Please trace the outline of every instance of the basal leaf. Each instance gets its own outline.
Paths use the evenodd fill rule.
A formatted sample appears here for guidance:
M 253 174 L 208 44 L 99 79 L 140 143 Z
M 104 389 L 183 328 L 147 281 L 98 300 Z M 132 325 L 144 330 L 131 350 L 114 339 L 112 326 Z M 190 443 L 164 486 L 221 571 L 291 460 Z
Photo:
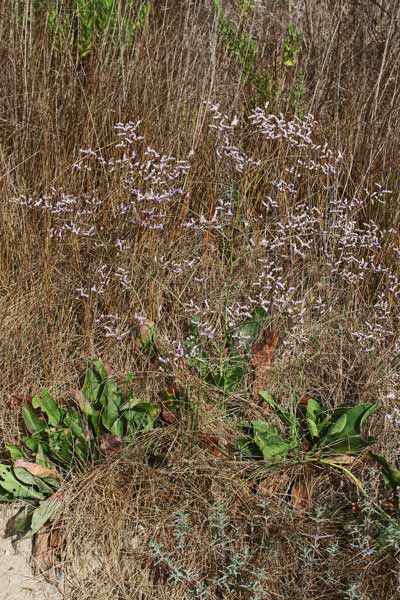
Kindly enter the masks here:
M 77 438 L 83 441 L 86 441 L 86 437 L 83 424 L 80 415 L 74 409 L 68 408 L 66 417 L 64 419 L 64 423 L 67 427 L 71 429 L 72 434 Z
M 20 539 L 26 535 L 29 531 L 31 526 L 32 516 L 34 510 L 32 506 L 27 505 L 23 507 L 14 515 L 7 521 L 5 529 L 5 537 L 14 537 L 14 536 L 18 539 Z
M 72 433 L 69 428 L 50 431 L 48 436 L 50 457 L 55 461 L 63 465 L 64 467 L 68 468 L 72 465 L 74 445 Z
M 265 390 L 261 391 L 260 390 L 259 394 L 264 401 L 275 410 L 277 407 L 276 401 L 271 393 Z
M 400 470 L 395 466 L 389 463 L 383 455 L 374 453 L 370 451 L 369 453 L 381 466 L 382 472 L 385 476 L 387 481 L 394 491 L 400 486 Z
M 347 422 L 347 414 L 348 413 L 344 412 L 335 420 L 334 419 L 328 430 L 326 434 L 326 438 L 339 434 L 341 434 L 344 430 L 346 426 Z
M 37 449 L 35 458 L 35 462 L 39 465 L 40 465 L 49 469 L 51 469 L 52 465 L 46 453 L 48 450 L 47 446 L 46 449 L 44 445 L 44 444 L 39 442 L 37 445 Z
M 254 436 L 254 442 L 262 452 L 264 460 L 268 461 L 273 460 L 279 458 L 284 458 L 291 449 L 291 445 L 286 441 L 278 434 L 274 435 L 269 435 L 265 433 L 261 433 Z
M 115 420 L 111 428 L 111 434 L 118 437 L 122 437 L 124 434 L 124 422 L 122 418 L 120 417 Z
M 109 379 L 105 382 L 99 401 L 102 407 L 101 412 L 101 418 L 103 426 L 110 432 L 111 432 L 113 424 L 119 417 L 119 407 L 121 406 L 122 398 L 121 391 L 116 383 Z
M 88 416 L 97 414 L 97 412 L 90 400 L 84 393 L 84 392 L 80 390 L 75 390 L 74 397 L 78 406 L 82 413 Z M 97 398 L 97 391 L 95 399 Z M 100 386 L 97 387 L 100 389 Z M 87 394 L 90 395 L 90 393 Z
M 30 487 L 30 489 L 34 491 L 34 487 L 45 497 L 53 492 L 53 488 L 43 479 L 38 476 L 34 476 L 32 472 L 28 471 L 26 467 L 16 465 L 14 469 L 14 473 L 19 482 L 23 483 L 25 485 Z M 27 463 L 27 461 L 20 461 L 28 465 L 33 463 Z M 42 468 L 38 464 L 37 467 Z
M 108 377 L 108 374 L 107 369 L 104 363 L 101 359 L 93 359 L 92 362 L 93 367 L 95 371 L 99 381 L 101 382 L 105 381 Z
M 318 438 L 320 434 L 319 425 L 319 421 L 322 410 L 321 406 L 314 398 L 309 398 L 307 401 L 306 411 L 306 415 L 307 423 L 310 435 L 313 439 Z
M 361 427 L 368 417 L 374 413 L 378 407 L 378 403 L 370 404 L 364 403 L 354 407 L 340 407 L 333 412 L 332 423 L 328 430 L 326 435 L 330 436 L 338 433 L 342 433 L 348 436 L 352 436 L 359 435 L 361 431 Z
M 11 494 L 14 499 L 31 499 L 40 500 L 44 499 L 44 495 L 41 493 L 25 485 L 18 480 L 13 473 L 10 467 L 0 464 L 0 487 Z
M 33 452 L 37 452 L 39 443 L 39 438 L 32 437 L 28 436 L 23 436 L 22 441 L 27 448 Z
M 33 408 L 37 409 L 39 408 L 43 413 L 47 415 L 48 422 L 50 426 L 55 426 L 59 425 L 62 417 L 62 413 L 57 404 L 51 396 L 47 388 L 40 388 L 41 396 L 37 395 L 33 397 L 32 402 Z
M 10 456 L 11 461 L 13 464 L 16 460 L 25 458 L 25 455 L 21 448 L 15 445 L 7 444 L 6 443 L 6 448 Z
M 93 405 L 96 403 L 102 384 L 103 380 L 95 368 L 89 367 L 86 372 L 85 377 L 84 384 L 82 389 L 82 393 L 84 397 L 89 403 Z M 85 414 L 91 414 L 89 413 L 82 409 Z
M 270 460 L 279 457 L 283 457 L 288 453 L 292 446 L 291 443 L 283 438 L 275 427 L 263 421 L 252 421 L 251 424 L 253 432 L 253 440 L 261 452 L 265 460 Z
M 42 421 L 25 405 L 22 409 L 22 414 L 25 426 L 28 431 L 32 434 L 36 434 L 41 432 L 46 429 L 47 425 Z
M 245 367 L 245 363 L 244 360 L 235 356 L 236 357 L 231 357 L 225 360 L 219 369 L 214 370 L 206 377 L 206 381 L 226 392 L 230 392 L 236 390 L 240 385 L 243 379 Z
M 32 534 L 38 531 L 47 523 L 55 518 L 61 511 L 63 506 L 62 502 L 57 498 L 53 498 L 51 497 L 46 500 L 42 501 L 32 514 L 31 527 Z

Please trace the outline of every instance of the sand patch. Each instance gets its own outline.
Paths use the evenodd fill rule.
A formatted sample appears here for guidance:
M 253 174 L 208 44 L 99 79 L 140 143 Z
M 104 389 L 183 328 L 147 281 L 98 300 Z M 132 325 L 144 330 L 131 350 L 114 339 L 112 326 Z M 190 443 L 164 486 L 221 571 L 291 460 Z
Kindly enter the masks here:
M 31 545 L 31 538 L 20 540 L 14 547 L 9 538 L 4 538 L 5 527 L 8 519 L 15 511 L 15 507 L 0 506 L 0 600 L 61 600 L 62 596 L 54 587 L 45 582 L 43 578 L 34 576 L 30 567 Z

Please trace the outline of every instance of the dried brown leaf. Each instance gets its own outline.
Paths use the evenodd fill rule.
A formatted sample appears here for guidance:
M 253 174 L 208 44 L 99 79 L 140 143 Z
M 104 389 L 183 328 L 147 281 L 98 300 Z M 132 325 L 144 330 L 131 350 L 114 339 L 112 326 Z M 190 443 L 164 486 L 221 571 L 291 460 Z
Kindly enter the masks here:
M 34 476 L 41 478 L 59 478 L 59 474 L 57 472 L 49 470 L 49 469 L 41 465 L 20 459 L 17 459 L 14 465 L 15 468 L 23 468 Z
M 14 409 L 18 409 L 23 404 L 29 403 L 32 401 L 33 397 L 32 395 L 20 394 L 16 394 L 12 396 L 11 397 L 8 403 L 10 407 Z
M 163 405 L 162 404 L 161 411 L 161 416 L 164 421 L 169 424 L 174 424 L 177 420 L 177 418 L 175 414 L 174 414 Z
M 217 436 L 212 434 L 203 433 L 199 434 L 198 438 L 202 446 L 207 448 L 213 455 L 214 457 L 225 461 L 228 457 L 228 453 L 223 449 L 226 445 L 221 438 Z
M 35 534 L 33 538 L 32 549 L 32 564 L 34 575 L 39 575 L 48 572 L 54 565 L 61 549 L 65 542 L 65 533 L 60 526 L 52 526 L 54 527 L 42 529 Z
M 263 331 L 261 338 L 254 346 L 252 350 L 251 360 L 251 364 L 255 371 L 254 375 L 253 392 L 254 397 L 257 398 L 260 391 L 266 388 L 268 384 L 268 379 L 273 357 L 274 354 L 279 342 L 279 335 L 275 332 L 268 329 Z
M 291 490 L 291 505 L 294 511 L 303 514 L 310 507 L 311 503 L 311 498 L 310 487 L 308 483 L 304 477 L 299 477 L 295 482 Z
M 100 448 L 103 453 L 107 456 L 111 456 L 119 452 L 122 448 L 122 437 L 110 434 L 103 434 L 100 438 Z

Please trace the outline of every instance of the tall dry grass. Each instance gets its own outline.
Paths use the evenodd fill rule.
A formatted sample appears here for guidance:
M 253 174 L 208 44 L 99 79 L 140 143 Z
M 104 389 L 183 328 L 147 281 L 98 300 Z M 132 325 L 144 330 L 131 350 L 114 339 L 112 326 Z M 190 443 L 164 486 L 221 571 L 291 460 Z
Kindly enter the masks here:
M 279 234 L 279 222 L 286 227 L 285 253 L 276 252 L 286 288 L 295 290 L 282 305 L 271 299 L 271 323 L 283 340 L 270 375 L 270 388 L 285 403 L 293 394 L 314 393 L 328 405 L 380 400 L 382 408 L 373 425 L 380 446 L 390 458 L 398 457 L 397 426 L 384 417 L 398 407 L 399 363 L 398 292 L 391 290 L 399 273 L 399 37 L 400 9 L 396 0 L 325 2 L 256 2 L 246 17 L 237 3 L 223 3 L 227 15 L 242 28 L 252 33 L 258 44 L 257 70 L 270 72 L 271 90 L 267 112 L 293 117 L 293 93 L 303 72 L 302 111 L 315 115 L 314 141 L 344 155 L 329 184 L 321 171 L 304 172 L 297 193 L 278 193 L 278 206 L 268 213 L 262 206 L 273 182 L 286 177 L 293 158 L 292 149 L 259 136 L 245 118 L 256 105 L 257 91 L 224 43 L 211 1 L 157 1 L 142 32 L 131 45 L 98 44 L 82 59 L 70 43 L 59 48 L 52 43 L 45 17 L 33 17 L 33 4 L 6 0 L 0 25 L 0 165 L 0 331 L 2 436 L 7 441 L 20 435 L 13 396 L 36 391 L 43 383 L 59 395 L 75 386 L 88 356 L 108 358 L 117 373 L 132 370 L 137 376 L 138 393 L 146 398 L 155 397 L 168 378 L 186 386 L 199 406 L 199 421 L 180 425 L 169 445 L 175 461 L 162 472 L 146 467 L 140 447 L 134 458 L 98 468 L 72 490 L 66 512 L 69 534 L 64 571 L 72 574 L 78 554 L 98 545 L 102 567 L 90 578 L 70 576 L 71 597 L 127 598 L 200 597 L 198 589 L 168 580 L 168 569 L 142 548 L 127 554 L 122 533 L 131 531 L 131 543 L 144 526 L 146 539 L 171 544 L 175 509 L 188 513 L 198 545 L 184 557 L 185 569 L 201 567 L 196 576 L 210 580 L 209 598 L 256 598 L 256 592 L 218 587 L 211 575 L 248 541 L 255 544 L 253 566 L 264 560 L 268 576 L 260 598 L 395 598 L 399 591 L 399 559 L 364 555 L 347 534 L 345 500 L 355 493 L 321 482 L 315 510 L 306 523 L 297 520 L 284 504 L 284 491 L 274 501 L 268 518 L 253 491 L 230 463 L 209 466 L 210 457 L 179 441 L 201 431 L 230 437 L 234 424 L 229 416 L 259 410 L 251 395 L 251 372 L 242 390 L 228 398 L 209 388 L 182 362 L 174 359 L 174 350 L 188 332 L 189 302 L 197 303 L 205 323 L 216 329 L 215 342 L 223 344 L 224 307 L 246 302 L 266 256 L 263 242 Z M 167 211 L 164 230 L 128 224 L 118 210 L 128 193 L 122 176 L 96 159 L 88 172 L 73 167 L 82 157 L 78 150 L 90 148 L 102 159 L 118 158 L 114 124 L 139 121 L 145 145 L 181 161 L 190 158 L 190 169 L 179 181 L 185 191 Z M 316 231 L 309 233 L 314 245 L 304 258 L 293 253 L 293 236 L 305 231 L 301 224 L 290 232 L 290 223 L 300 204 L 321 211 L 320 231 L 326 235 L 334 207 L 354 197 L 366 199 L 345 213 L 359 233 L 372 219 L 378 228 L 379 246 L 354 236 L 354 256 L 369 263 L 369 269 L 342 262 L 334 273 L 322 249 L 338 260 L 343 257 L 343 229 L 321 241 Z M 90 194 L 104 202 L 95 214 L 96 239 L 67 234 L 60 240 L 51 233 L 59 217 L 14 203 L 23 193 L 36 200 L 53 189 L 82 198 Z M 240 117 L 233 142 L 247 154 L 261 162 L 241 173 L 229 159 L 216 153 L 218 135 L 208 127 L 211 117 L 206 102 L 220 103 L 222 112 Z M 209 531 L 202 515 L 223 500 L 237 535 L 223 557 L 206 548 Z M 173 358 L 164 370 L 134 343 L 138 314 L 156 322 L 162 353 Z M 187 221 L 211 220 L 220 199 L 234 206 L 234 219 L 224 231 L 184 228 Z M 302 47 L 297 64 L 292 70 L 281 63 L 288 23 L 302 31 Z M 76 290 L 100 285 L 97 269 L 104 264 L 114 273 L 122 266 L 130 283 L 121 287 L 114 277 L 102 294 L 90 293 L 87 299 Z M 108 337 L 98 318 L 104 313 L 118 315 L 123 338 Z M 384 203 L 368 201 L 377 183 L 392 191 Z M 263 518 L 273 525 L 252 539 L 251 526 Z M 130 251 L 119 253 L 114 244 L 124 233 Z M 159 489 L 170 489 L 176 507 L 165 504 Z M 377 473 L 372 471 L 370 486 L 377 487 Z M 263 546 L 268 530 L 270 547 Z

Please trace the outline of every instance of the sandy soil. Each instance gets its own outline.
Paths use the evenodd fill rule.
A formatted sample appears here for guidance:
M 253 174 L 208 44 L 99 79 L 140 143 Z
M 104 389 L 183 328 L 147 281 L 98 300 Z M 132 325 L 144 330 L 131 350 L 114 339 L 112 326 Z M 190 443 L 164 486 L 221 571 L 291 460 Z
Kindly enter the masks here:
M 31 551 L 31 539 L 29 538 L 19 541 L 15 550 L 9 539 L 5 539 L 4 534 L 6 522 L 13 512 L 9 507 L 0 506 L 0 600 L 61 600 L 62 597 L 54 587 L 46 583 L 42 578 L 34 577 L 31 570 L 29 563 Z

